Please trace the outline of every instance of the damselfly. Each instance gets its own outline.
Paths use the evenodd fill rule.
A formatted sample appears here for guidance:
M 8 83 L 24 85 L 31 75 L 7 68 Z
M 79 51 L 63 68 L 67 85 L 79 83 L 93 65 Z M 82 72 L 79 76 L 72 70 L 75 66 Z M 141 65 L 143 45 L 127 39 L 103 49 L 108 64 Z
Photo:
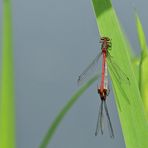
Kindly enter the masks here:
M 108 74 L 107 67 L 107 63 L 109 63 L 109 65 L 117 81 L 122 82 L 124 82 L 128 84 L 130 83 L 129 79 L 126 75 L 121 69 L 114 61 L 110 53 L 110 52 L 112 45 L 111 41 L 109 37 L 101 37 L 100 41 L 101 45 L 101 51 L 92 62 L 83 72 L 78 78 L 78 84 L 80 84 L 87 79 L 98 65 L 98 61 L 101 56 L 102 56 L 102 67 L 101 80 L 100 84 L 97 89 L 101 100 L 101 102 L 99 110 L 97 125 L 95 134 L 96 136 L 101 128 L 101 132 L 103 135 L 103 110 L 105 110 L 105 113 L 107 118 L 110 135 L 111 138 L 114 138 L 114 134 L 110 118 L 106 102 L 107 97 L 109 94 Z M 128 98 L 121 85 L 118 86 L 121 88 L 123 94 L 127 100 L 129 102 Z M 120 109 L 120 105 L 118 101 L 118 103 Z

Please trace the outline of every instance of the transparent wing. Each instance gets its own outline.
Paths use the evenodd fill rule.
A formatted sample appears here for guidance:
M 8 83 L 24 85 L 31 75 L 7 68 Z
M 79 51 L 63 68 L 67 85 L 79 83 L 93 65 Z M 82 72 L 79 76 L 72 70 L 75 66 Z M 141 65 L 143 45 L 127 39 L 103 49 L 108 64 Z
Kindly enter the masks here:
M 129 98 L 126 93 L 122 87 L 122 85 L 119 85 L 124 83 L 130 85 L 130 81 L 128 77 L 121 69 L 112 59 L 110 54 L 108 54 L 107 59 L 109 63 L 110 64 L 108 64 L 115 78 L 118 83 L 117 84 L 119 88 L 121 91 L 121 93 L 124 97 L 128 103 L 129 105 L 130 103 Z M 121 109 L 120 103 L 117 97 L 117 101 L 120 111 Z M 115 92 L 116 94 L 116 89 Z
M 129 85 L 130 85 L 130 81 L 129 78 L 125 73 L 114 61 L 115 60 L 111 58 L 113 57 L 108 53 L 107 55 L 107 59 L 108 63 L 109 63 L 111 64 L 107 64 L 113 69 L 115 75 L 116 75 L 117 80 L 121 83 L 125 83 Z
M 124 89 L 122 88 L 122 84 L 121 86 L 117 78 L 115 74 L 114 75 L 114 76 L 116 79 L 116 81 L 118 81 L 118 83 L 115 83 L 118 85 L 118 89 L 119 88 L 122 95 L 126 100 L 129 105 L 130 103 L 130 102 L 129 98 L 126 93 Z M 121 107 L 120 103 L 118 98 L 117 97 L 117 101 L 120 111 L 122 110 Z M 117 95 L 116 91 L 115 89 L 116 97 Z M 112 72 L 114 73 L 114 71 Z
M 79 83 L 77 84 L 82 84 L 87 78 L 88 80 L 88 76 L 89 78 L 94 72 L 95 71 L 98 69 L 98 61 L 101 56 L 102 52 L 101 51 L 91 63 L 82 73 L 78 78 L 77 82 Z
M 96 137 L 98 133 L 101 128 L 101 132 L 103 135 L 103 124 L 102 126 L 103 118 L 103 102 L 102 100 L 99 108 L 99 110 L 98 117 L 96 129 L 95 134 Z
M 112 138 L 114 138 L 114 133 L 113 129 L 110 118 L 107 106 L 106 101 L 104 101 L 104 106 L 107 118 L 108 127 L 111 139 Z

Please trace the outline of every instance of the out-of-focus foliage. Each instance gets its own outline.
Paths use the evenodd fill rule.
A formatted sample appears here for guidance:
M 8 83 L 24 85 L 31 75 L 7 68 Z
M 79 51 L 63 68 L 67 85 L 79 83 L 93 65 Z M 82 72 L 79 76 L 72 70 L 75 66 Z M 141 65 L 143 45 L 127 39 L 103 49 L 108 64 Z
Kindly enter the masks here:
M 0 97 L 0 148 L 16 148 L 16 141 L 15 132 L 15 116 L 14 89 L 14 72 L 13 59 L 12 34 L 12 26 L 11 1 L 9 0 L 3 0 L 3 35 L 3 41 L 2 60 L 2 73 Z
M 96 81 L 98 77 L 98 75 L 97 75 L 92 78 L 77 91 L 70 99 L 65 106 L 64 106 L 55 119 L 48 130 L 44 138 L 43 139 L 42 144 L 41 142 L 40 148 L 46 148 L 50 142 L 57 128 L 62 120 L 66 114 L 71 108 L 81 95 Z

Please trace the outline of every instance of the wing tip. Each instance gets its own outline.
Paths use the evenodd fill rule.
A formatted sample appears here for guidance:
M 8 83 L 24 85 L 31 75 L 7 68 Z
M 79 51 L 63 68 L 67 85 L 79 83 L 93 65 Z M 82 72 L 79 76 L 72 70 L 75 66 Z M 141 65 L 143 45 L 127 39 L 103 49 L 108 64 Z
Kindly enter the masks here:
M 80 84 L 81 76 L 78 76 L 77 83 L 78 87 Z

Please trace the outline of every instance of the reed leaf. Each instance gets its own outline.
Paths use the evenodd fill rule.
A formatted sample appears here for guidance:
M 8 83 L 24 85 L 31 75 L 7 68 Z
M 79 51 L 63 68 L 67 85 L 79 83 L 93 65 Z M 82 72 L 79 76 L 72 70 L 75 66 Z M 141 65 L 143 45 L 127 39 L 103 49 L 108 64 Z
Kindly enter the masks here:
M 115 97 L 116 103 L 118 108 L 118 112 L 122 129 L 125 142 L 126 146 L 126 148 L 144 148 L 148 147 L 148 143 L 147 139 L 148 135 L 148 126 L 145 114 L 143 105 L 138 87 L 136 78 L 133 71 L 132 64 L 130 59 L 131 55 L 130 56 L 129 51 L 131 51 L 129 44 L 126 39 L 124 35 L 114 9 L 113 8 L 111 3 L 110 0 L 92 0 L 92 2 L 94 10 L 99 31 L 101 36 L 107 36 L 111 38 L 112 40 L 112 49 L 110 53 L 122 70 L 128 76 L 130 81 L 130 85 L 125 84 L 121 81 L 117 81 L 117 80 L 114 73 L 115 73 L 111 67 L 111 65 L 109 65 L 109 70 L 112 81 Z M 127 97 L 128 99 L 130 102 L 127 101 Z
M 148 90 L 147 92 L 148 88 L 148 67 L 147 69 L 148 63 L 148 50 L 145 36 L 141 22 L 139 17 L 137 13 L 136 16 L 136 23 L 138 35 L 139 41 L 141 48 L 141 55 L 139 67 L 139 87 L 142 99 L 143 100 L 144 106 L 146 112 L 147 120 L 148 118 Z
M 3 41 L 2 60 L 2 72 L 1 77 L 2 75 L 1 82 L 0 102 L 0 148 L 16 148 L 16 144 L 15 129 L 15 112 L 14 93 L 14 75 L 13 56 L 12 37 L 12 26 L 11 1 L 9 0 L 3 0 Z

